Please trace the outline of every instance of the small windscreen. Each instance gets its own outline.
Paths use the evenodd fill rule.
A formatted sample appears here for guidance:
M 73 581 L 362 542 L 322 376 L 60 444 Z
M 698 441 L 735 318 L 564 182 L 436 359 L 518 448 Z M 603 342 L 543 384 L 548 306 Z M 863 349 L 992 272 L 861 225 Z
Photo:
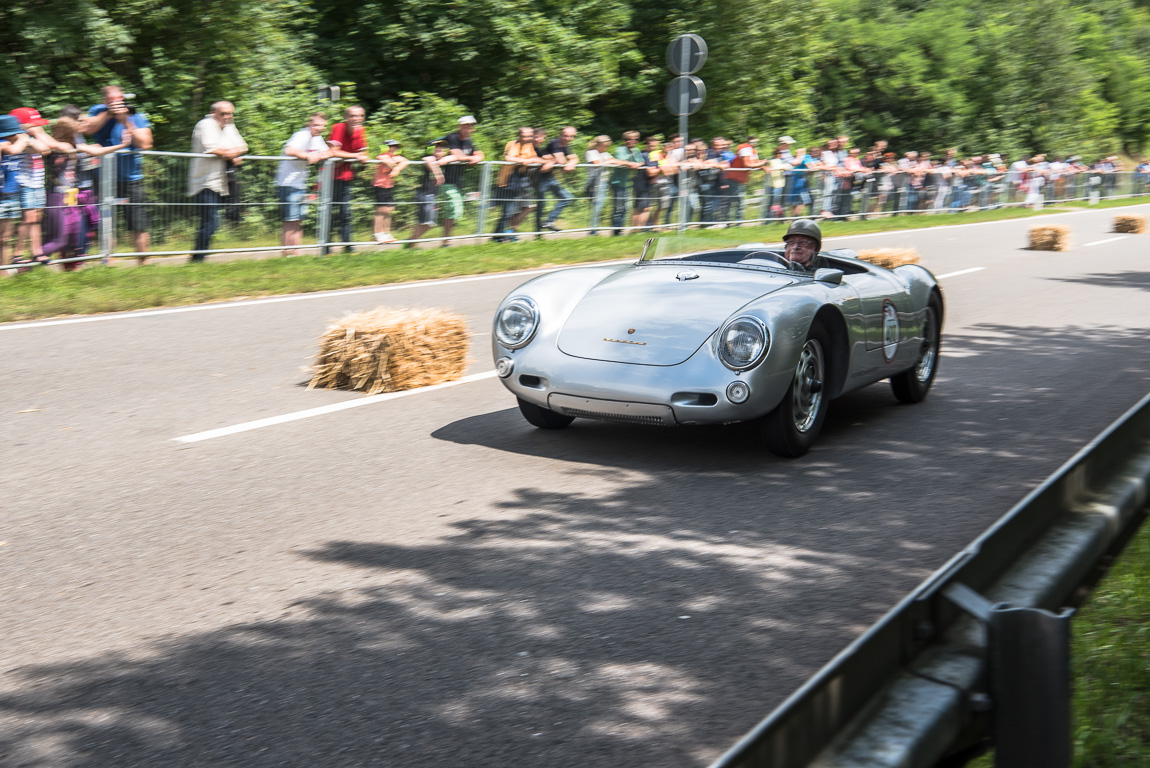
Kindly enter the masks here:
M 649 239 L 643 253 L 642 262 L 677 261 L 707 262 L 718 264 L 742 264 L 748 266 L 762 266 L 778 268 L 786 268 L 780 245 L 761 242 L 740 241 L 732 238 L 729 233 L 724 236 L 715 236 L 719 233 L 689 232 L 682 235 L 669 235 Z

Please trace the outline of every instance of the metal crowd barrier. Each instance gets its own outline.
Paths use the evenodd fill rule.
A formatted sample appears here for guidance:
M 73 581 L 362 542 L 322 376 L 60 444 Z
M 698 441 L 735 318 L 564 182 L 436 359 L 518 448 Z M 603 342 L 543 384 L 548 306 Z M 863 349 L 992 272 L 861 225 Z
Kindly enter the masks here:
M 1150 194 L 1150 175 L 1134 173 L 1063 172 L 1038 189 L 1012 172 L 973 172 L 969 177 L 944 179 L 939 174 L 916 178 L 905 172 L 838 175 L 822 171 L 750 169 L 745 185 L 730 185 L 723 171 L 690 171 L 686 176 L 689 227 L 717 227 L 787 221 L 804 216 L 842 219 L 978 210 L 1069 201 L 1092 201 Z M 435 225 L 417 240 L 425 242 L 476 241 L 544 235 L 557 205 L 563 206 L 556 225 L 561 233 L 606 234 L 671 228 L 677 225 L 680 176 L 664 177 L 640 198 L 634 192 L 635 170 L 581 163 L 570 172 L 557 167 L 551 171 L 552 185 L 530 176 L 523 196 L 510 201 L 498 182 L 503 161 L 454 166 L 459 179 L 451 195 L 439 187 Z M 191 252 L 202 208 L 185 189 L 192 153 L 141 151 L 145 203 L 133 203 L 116 177 L 114 156 L 102 157 L 84 176 L 95 200 L 86 227 L 95 233 L 84 252 L 52 263 L 65 263 L 116 257 L 182 255 Z M 282 252 L 280 206 L 276 197 L 275 176 L 279 162 L 290 158 L 252 155 L 228 172 L 229 194 L 221 205 L 220 227 L 207 254 Z M 375 161 L 352 163 L 351 200 L 346 206 L 332 199 L 337 159 L 311 166 L 300 251 L 321 254 L 342 248 L 385 247 L 373 239 Z M 401 244 L 415 241 L 398 233 L 410 233 L 421 212 L 416 196 L 424 170 L 419 159 L 396 178 L 392 233 Z M 138 206 L 145 210 L 151 243 L 146 251 L 134 251 L 128 213 Z M 495 230 L 497 224 L 521 205 L 535 206 L 512 235 Z M 633 216 L 646 203 L 647 221 Z M 446 218 L 451 218 L 451 232 L 445 231 Z M 57 220 L 51 207 L 47 218 Z
M 951 560 L 816 674 L 716 762 L 711 768 L 923 768 L 961 765 L 992 743 L 998 768 L 1069 768 L 1071 759 L 1069 649 L 1069 618 L 1140 526 L 1150 510 L 1150 394 Z

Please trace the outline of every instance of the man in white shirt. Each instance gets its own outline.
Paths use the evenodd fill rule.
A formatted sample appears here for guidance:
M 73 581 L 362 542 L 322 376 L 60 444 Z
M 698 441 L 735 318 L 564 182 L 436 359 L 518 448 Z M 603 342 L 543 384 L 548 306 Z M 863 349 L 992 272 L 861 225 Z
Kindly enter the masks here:
M 307 207 L 305 203 L 309 166 L 331 157 L 331 153 L 323 136 L 327 123 L 326 116 L 321 113 L 314 113 L 304 128 L 294 133 L 284 146 L 282 153 L 286 158 L 279 163 L 275 182 L 283 226 L 282 244 L 287 248 L 284 255 L 293 256 L 298 254 L 296 250 L 302 242 L 302 219 L 306 214 Z
M 229 195 L 226 174 L 228 164 L 239 165 L 241 156 L 249 151 L 234 124 L 234 105 L 226 100 L 212 104 L 211 113 L 198 122 L 193 131 L 191 152 L 199 154 L 207 154 L 215 157 L 196 157 L 191 160 L 188 177 L 188 195 L 194 197 L 200 210 L 200 222 L 190 262 L 203 262 L 219 223 L 219 208 L 223 198 Z

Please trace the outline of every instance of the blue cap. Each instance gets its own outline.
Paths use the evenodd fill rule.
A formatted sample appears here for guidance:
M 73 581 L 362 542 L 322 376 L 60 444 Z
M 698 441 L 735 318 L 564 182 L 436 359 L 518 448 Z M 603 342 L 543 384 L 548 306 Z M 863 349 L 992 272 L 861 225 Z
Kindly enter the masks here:
M 0 118 L 0 138 L 6 137 L 24 132 L 19 121 L 14 116 L 8 115 L 2 115 Z

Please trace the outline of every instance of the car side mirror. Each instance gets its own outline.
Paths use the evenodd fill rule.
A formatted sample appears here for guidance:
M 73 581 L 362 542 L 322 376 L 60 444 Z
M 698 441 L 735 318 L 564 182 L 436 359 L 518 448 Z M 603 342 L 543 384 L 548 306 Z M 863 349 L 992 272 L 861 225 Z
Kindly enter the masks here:
M 820 268 L 815 271 L 813 280 L 831 285 L 837 285 L 841 284 L 844 274 L 842 270 L 830 268 Z

